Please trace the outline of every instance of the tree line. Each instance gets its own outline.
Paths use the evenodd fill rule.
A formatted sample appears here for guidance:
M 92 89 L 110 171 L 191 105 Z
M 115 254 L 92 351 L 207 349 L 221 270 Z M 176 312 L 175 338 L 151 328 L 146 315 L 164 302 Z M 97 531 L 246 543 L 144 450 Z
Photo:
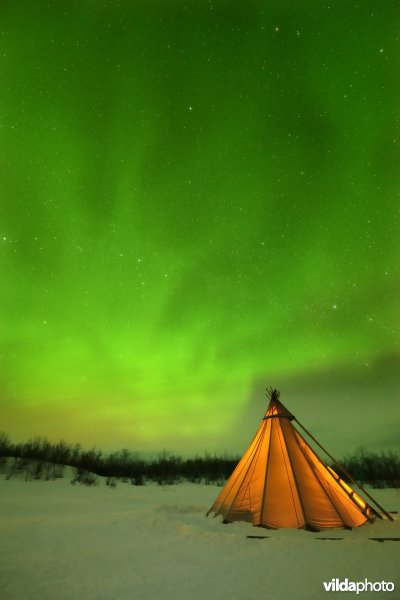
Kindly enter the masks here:
M 111 480 L 116 479 L 128 480 L 135 485 L 141 485 L 147 481 L 157 481 L 160 485 L 175 483 L 182 479 L 197 483 L 201 482 L 222 484 L 229 476 L 238 462 L 239 457 L 220 456 L 208 454 L 191 458 L 183 458 L 163 451 L 155 459 L 145 459 L 138 453 L 124 449 L 106 454 L 94 447 L 88 450 L 83 448 L 80 444 L 71 445 L 62 440 L 56 443 L 51 443 L 47 438 L 37 437 L 30 439 L 26 442 L 13 444 L 7 434 L 0 432 L 0 459 L 12 458 L 13 462 L 6 467 L 12 471 L 11 476 L 19 471 L 33 470 L 32 478 L 40 478 L 54 472 L 52 465 L 60 465 L 69 466 L 74 469 L 76 481 L 88 483 L 94 478 L 89 478 L 89 473 L 105 477 Z
M 22 443 L 13 444 L 6 433 L 0 433 L 0 465 L 7 478 L 23 473 L 28 473 L 30 479 L 53 478 L 62 476 L 64 466 L 69 466 L 73 468 L 75 482 L 90 484 L 94 483 L 97 476 L 106 476 L 108 485 L 113 485 L 116 479 L 128 481 L 136 485 L 142 485 L 147 481 L 155 481 L 161 485 L 176 483 L 183 479 L 198 483 L 215 483 L 221 485 L 232 473 L 240 458 L 207 454 L 190 458 L 184 458 L 163 452 L 153 459 L 145 459 L 138 453 L 124 449 L 106 454 L 94 447 L 88 450 L 83 448 L 80 444 L 71 445 L 62 440 L 54 444 L 44 437 L 36 437 Z M 345 456 L 339 463 L 360 483 L 368 483 L 375 487 L 400 487 L 400 456 L 393 452 L 374 453 L 361 449 L 352 455 Z M 346 480 L 345 476 L 332 465 L 339 475 Z

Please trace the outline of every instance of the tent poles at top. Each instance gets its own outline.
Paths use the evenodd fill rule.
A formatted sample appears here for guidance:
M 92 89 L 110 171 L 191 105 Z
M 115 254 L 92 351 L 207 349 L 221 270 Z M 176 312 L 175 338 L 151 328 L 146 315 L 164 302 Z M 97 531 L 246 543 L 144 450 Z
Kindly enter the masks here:
M 352 478 L 350 474 L 345 470 L 343 466 L 339 464 L 336 460 L 316 439 L 295 417 L 294 420 L 314 442 L 318 445 L 342 472 L 360 489 L 361 489 L 368 498 L 373 501 L 375 505 L 379 508 L 388 519 L 392 521 L 394 520 L 390 514 L 386 512 L 384 508 L 378 504 L 378 503 L 356 480 Z

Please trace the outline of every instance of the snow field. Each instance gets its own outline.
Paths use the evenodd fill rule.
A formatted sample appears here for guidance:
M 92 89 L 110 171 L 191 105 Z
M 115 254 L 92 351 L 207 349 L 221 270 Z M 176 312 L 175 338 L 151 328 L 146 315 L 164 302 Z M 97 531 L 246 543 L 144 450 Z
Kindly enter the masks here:
M 243 523 L 223 524 L 219 518 L 206 517 L 205 513 L 219 492 L 219 487 L 186 483 L 170 486 L 146 485 L 137 487 L 119 481 L 116 488 L 108 488 L 100 477 L 96 486 L 70 485 L 70 477 L 53 481 L 25 481 L 18 479 L 5 480 L 3 475 L 0 479 L 0 597 L 4 600 L 126 600 L 130 599 L 197 600 L 261 600 L 312 600 L 327 597 L 322 582 L 336 578 L 354 581 L 392 581 L 396 586 L 394 592 L 363 592 L 361 598 L 400 598 L 400 542 L 374 542 L 369 537 L 400 537 L 399 522 L 380 521 L 351 531 L 334 529 L 316 533 L 299 530 L 265 530 Z M 387 510 L 400 510 L 400 490 L 373 490 L 374 494 Z M 318 537 L 343 537 L 340 541 L 320 541 Z M 269 539 L 247 539 L 247 535 L 266 535 Z

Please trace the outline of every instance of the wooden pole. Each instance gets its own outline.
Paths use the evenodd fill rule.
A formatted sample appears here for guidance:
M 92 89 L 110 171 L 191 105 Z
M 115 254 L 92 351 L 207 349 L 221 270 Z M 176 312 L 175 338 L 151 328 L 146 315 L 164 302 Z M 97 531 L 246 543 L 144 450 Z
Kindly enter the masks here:
M 295 417 L 294 419 L 296 422 L 313 441 L 318 445 L 341 471 L 365 494 L 368 498 L 374 502 L 374 503 L 382 512 L 389 520 L 394 521 L 393 517 L 383 509 L 373 497 L 355 480 L 352 477 L 344 468 L 343 466 L 339 464 L 336 460 L 316 439 Z

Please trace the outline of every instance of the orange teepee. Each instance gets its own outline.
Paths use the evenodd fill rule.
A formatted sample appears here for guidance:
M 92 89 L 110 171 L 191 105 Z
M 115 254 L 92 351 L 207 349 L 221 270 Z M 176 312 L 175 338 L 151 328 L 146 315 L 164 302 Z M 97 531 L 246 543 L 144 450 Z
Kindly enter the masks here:
M 240 520 L 269 528 L 304 528 L 313 530 L 335 527 L 355 527 L 375 518 L 376 512 L 324 462 L 319 458 L 292 424 L 294 417 L 279 401 L 279 391 L 270 390 L 270 403 L 260 426 L 253 440 L 221 492 L 207 514 L 222 515 L 225 523 Z

